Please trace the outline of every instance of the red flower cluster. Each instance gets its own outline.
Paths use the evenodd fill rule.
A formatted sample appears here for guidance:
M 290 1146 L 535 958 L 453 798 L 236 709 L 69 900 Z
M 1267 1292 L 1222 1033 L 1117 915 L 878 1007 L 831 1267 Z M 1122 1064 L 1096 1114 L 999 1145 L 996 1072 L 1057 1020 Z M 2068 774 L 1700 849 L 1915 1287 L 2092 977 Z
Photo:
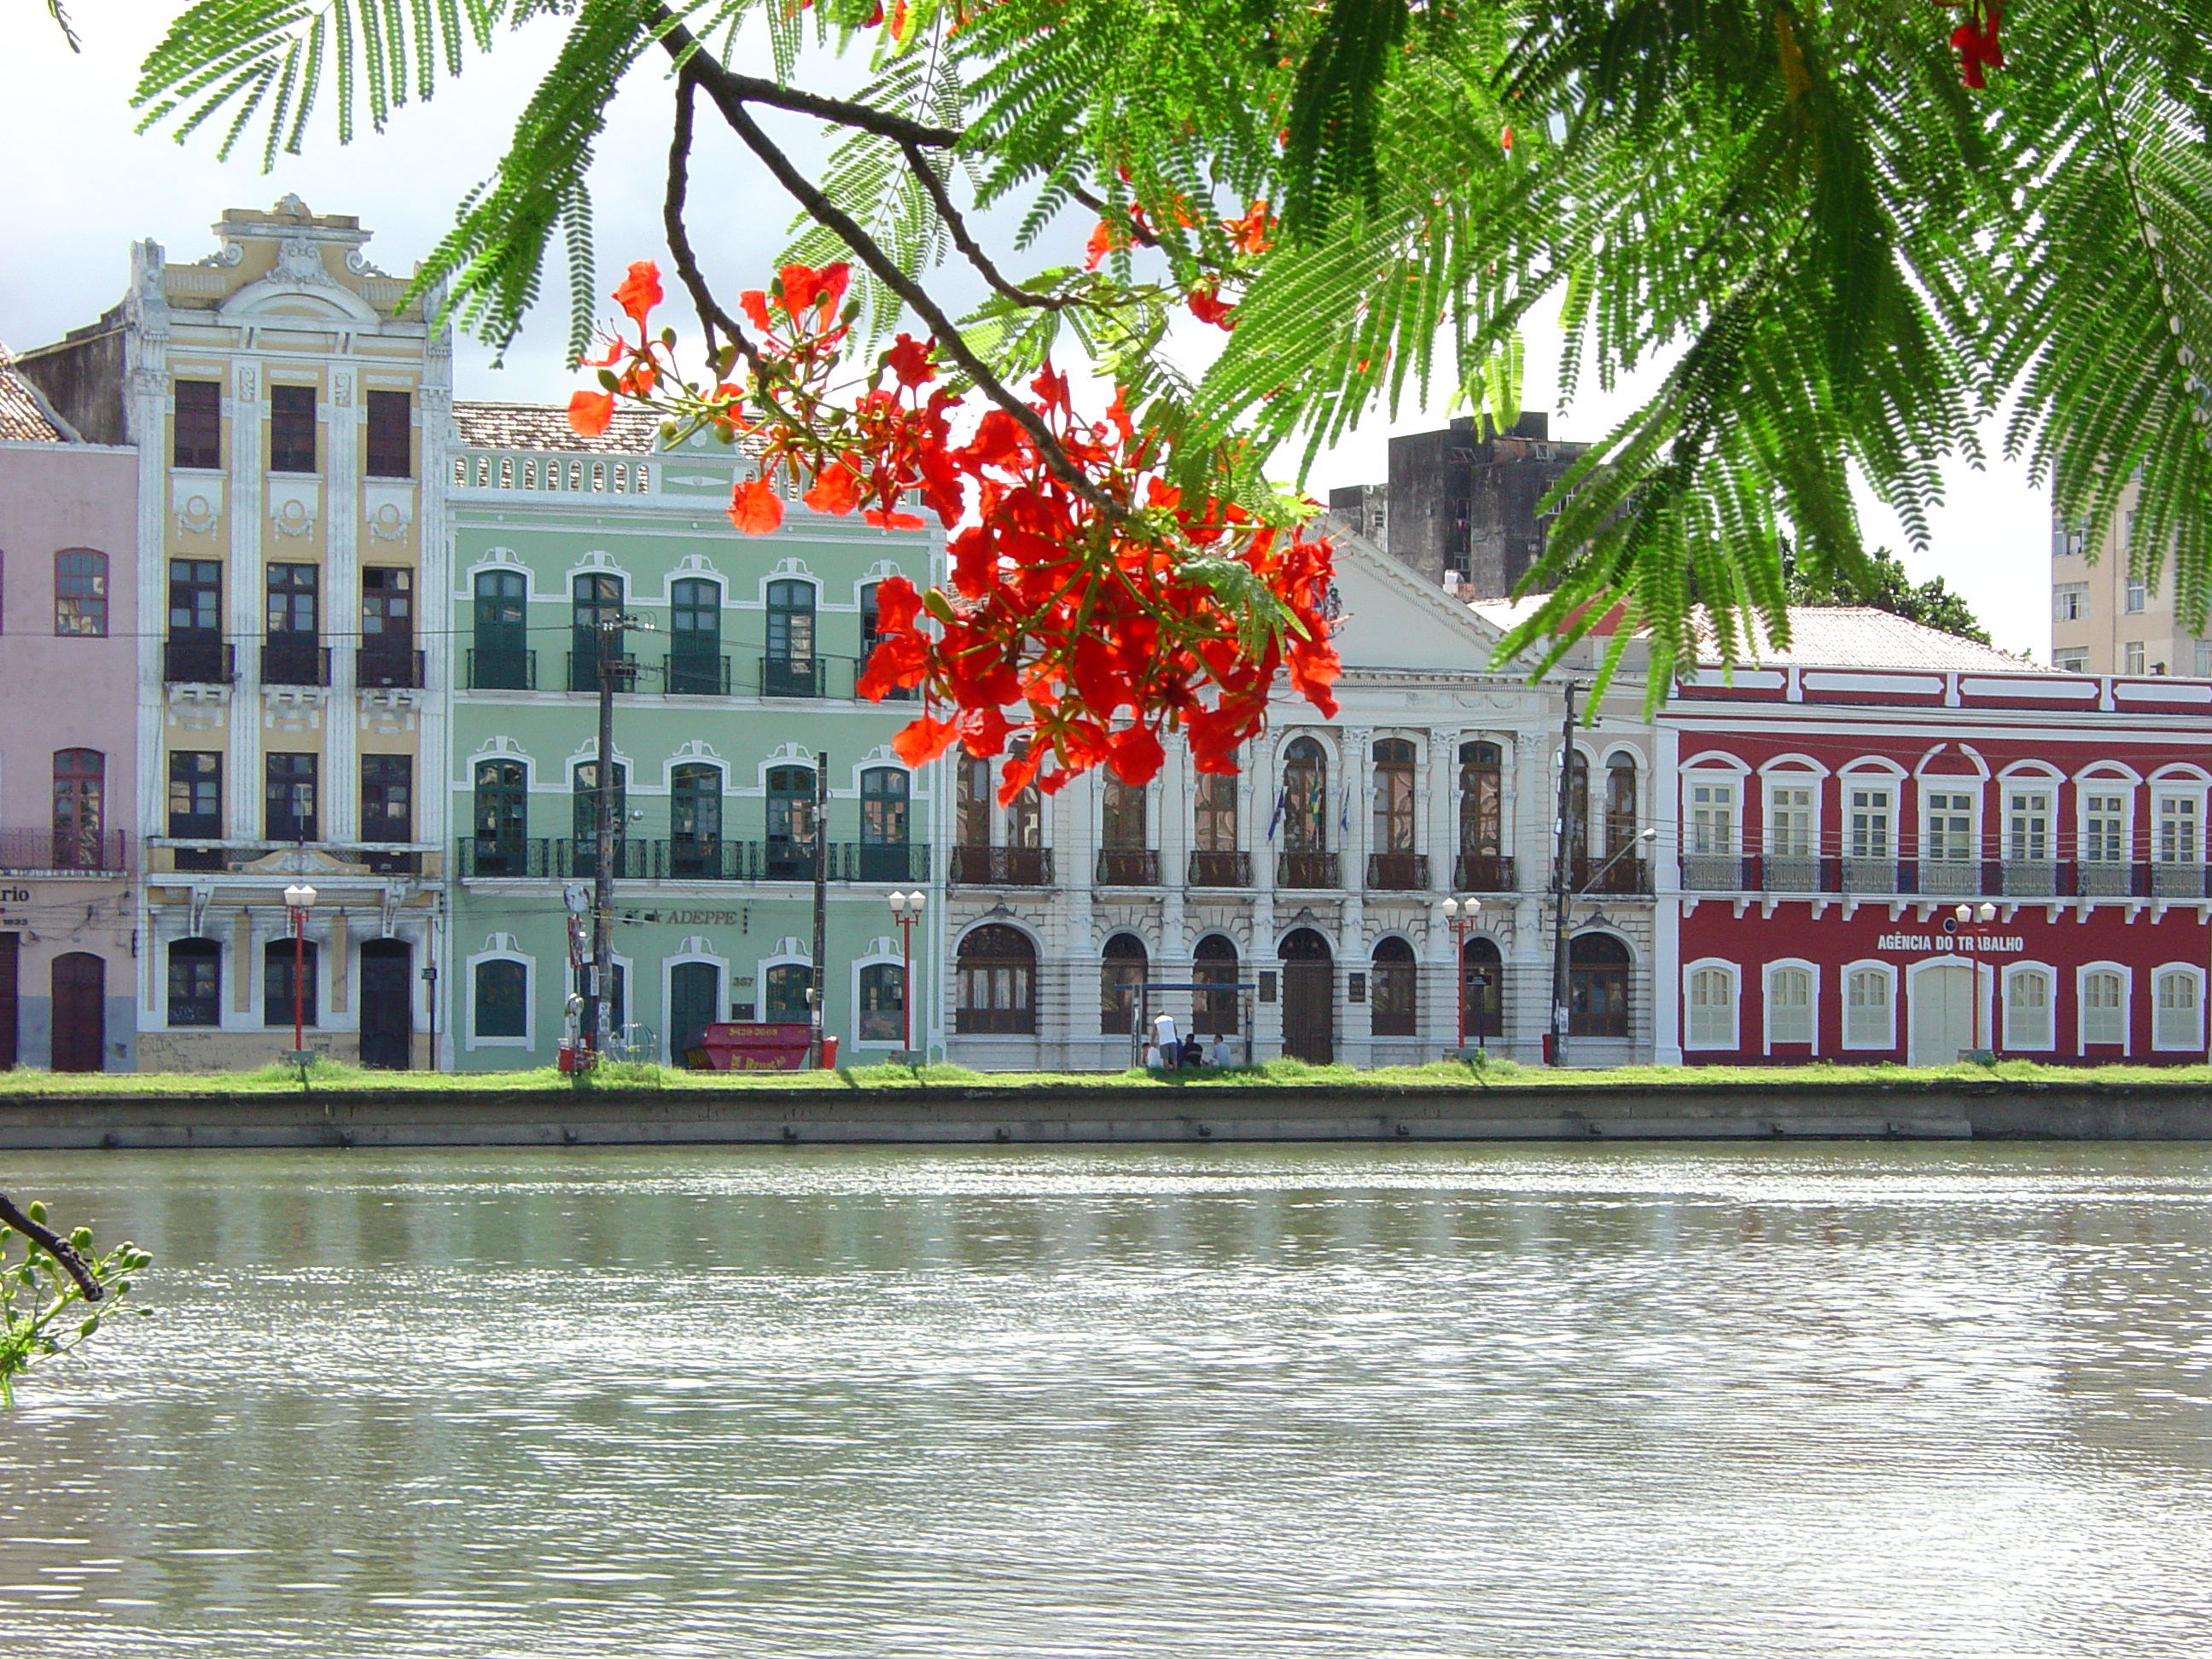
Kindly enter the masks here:
M 1960 54 L 1962 85 L 1978 90 L 1986 87 L 1984 70 L 2002 70 L 2006 63 L 1999 40 L 2002 10 L 2001 0 L 1936 0 L 1936 4 L 1963 9 L 1966 19 L 1951 33 L 1950 44 Z
M 871 699 L 919 686 L 927 710 L 894 740 L 901 757 L 917 766 L 957 744 L 977 757 L 1009 752 L 1000 793 L 1007 801 L 1032 783 L 1048 793 L 1101 763 L 1133 784 L 1158 773 L 1168 731 L 1184 734 L 1200 772 L 1235 773 L 1237 749 L 1260 731 L 1278 674 L 1329 715 L 1339 666 L 1324 611 L 1333 569 L 1330 543 L 1261 521 L 1234 501 L 1184 495 L 1164 480 L 1163 443 L 1138 429 L 1118 394 L 1103 422 L 1077 415 L 1066 378 L 1048 367 L 1033 380 L 1027 404 L 1087 485 L 1088 495 L 1056 472 L 1031 429 L 994 404 L 958 440 L 950 420 L 963 398 L 939 384 L 934 343 L 900 335 L 854 396 L 831 389 L 851 331 L 845 267 L 787 267 L 770 288 L 740 296 L 764 365 L 746 385 L 687 386 L 673 368 L 673 331 L 651 334 L 647 315 L 661 297 L 656 270 L 639 264 L 616 295 L 639 331 L 597 360 L 603 391 L 574 394 L 570 422 L 587 435 L 605 429 L 617 394 L 744 444 L 760 474 L 737 487 L 729 512 L 741 531 L 773 531 L 784 517 L 778 474 L 808 483 L 807 506 L 894 530 L 922 526 L 908 500 L 951 529 L 951 588 L 923 592 L 899 577 L 878 584 L 876 648 L 858 686 Z M 715 368 L 727 375 L 735 355 L 726 350 Z

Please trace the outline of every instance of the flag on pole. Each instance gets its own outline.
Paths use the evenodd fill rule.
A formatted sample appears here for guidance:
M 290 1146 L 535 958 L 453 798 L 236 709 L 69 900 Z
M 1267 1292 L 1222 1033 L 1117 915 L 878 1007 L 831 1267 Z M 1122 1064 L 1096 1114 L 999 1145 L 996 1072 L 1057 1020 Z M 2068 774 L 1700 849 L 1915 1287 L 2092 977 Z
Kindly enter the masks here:
M 1279 793 L 1267 831 L 1266 838 L 1271 843 L 1274 841 L 1278 829 L 1287 810 L 1287 785 Z

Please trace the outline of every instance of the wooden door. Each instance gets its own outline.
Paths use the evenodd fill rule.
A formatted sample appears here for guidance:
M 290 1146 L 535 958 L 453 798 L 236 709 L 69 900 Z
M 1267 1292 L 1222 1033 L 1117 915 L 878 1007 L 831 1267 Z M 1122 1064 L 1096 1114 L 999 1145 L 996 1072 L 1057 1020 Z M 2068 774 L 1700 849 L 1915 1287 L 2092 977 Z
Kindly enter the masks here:
M 669 1064 L 681 1066 L 687 1064 L 686 1053 L 701 1042 L 706 1025 L 717 1020 L 720 988 L 720 969 L 712 963 L 689 962 L 677 964 L 671 969 L 668 1019 Z
M 59 1073 L 95 1073 L 104 1070 L 105 1029 L 105 963 L 101 957 L 85 952 L 72 952 L 56 957 L 52 968 L 52 1070 Z
M 1334 960 L 1326 940 L 1312 930 L 1301 928 L 1290 934 L 1282 945 L 1284 1052 L 1288 1056 L 1322 1065 L 1334 1063 Z
M 1916 1066 L 1954 1064 L 1960 1051 L 1972 1048 L 1972 970 L 1966 961 L 1954 961 L 1923 969 L 1909 977 L 1910 1047 L 1907 1063 Z
M 411 948 L 404 940 L 384 939 L 365 942 L 361 950 L 360 1062 L 369 1068 L 402 1070 L 411 1067 Z
M 13 1069 L 18 1062 L 18 979 L 20 935 L 14 933 L 0 933 L 0 1070 Z

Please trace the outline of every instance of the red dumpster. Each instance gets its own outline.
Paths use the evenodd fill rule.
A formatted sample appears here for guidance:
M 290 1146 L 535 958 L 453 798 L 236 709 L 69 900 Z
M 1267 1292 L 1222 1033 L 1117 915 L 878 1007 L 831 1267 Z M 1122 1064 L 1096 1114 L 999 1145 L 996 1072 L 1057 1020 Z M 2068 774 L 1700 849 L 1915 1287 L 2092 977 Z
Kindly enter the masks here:
M 810 1027 L 804 1024 L 764 1023 L 715 1023 L 705 1026 L 699 1045 L 707 1057 L 708 1069 L 719 1071 L 798 1071 L 805 1068 L 810 1042 Z

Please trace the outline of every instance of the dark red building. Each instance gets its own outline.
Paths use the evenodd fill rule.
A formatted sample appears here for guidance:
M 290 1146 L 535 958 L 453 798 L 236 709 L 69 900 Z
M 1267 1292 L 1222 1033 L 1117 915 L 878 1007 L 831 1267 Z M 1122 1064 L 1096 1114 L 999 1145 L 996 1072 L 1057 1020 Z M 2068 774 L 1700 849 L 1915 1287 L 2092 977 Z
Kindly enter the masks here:
M 2212 772 L 2212 682 L 2057 673 L 1872 610 L 1794 611 L 1792 647 L 1753 669 L 1682 687 L 1662 715 L 1679 781 L 1680 915 L 1659 990 L 1686 1063 L 1950 1061 L 1967 1049 L 2057 1061 L 2202 1061 L 2211 911 L 2206 881 L 2205 817 Z

